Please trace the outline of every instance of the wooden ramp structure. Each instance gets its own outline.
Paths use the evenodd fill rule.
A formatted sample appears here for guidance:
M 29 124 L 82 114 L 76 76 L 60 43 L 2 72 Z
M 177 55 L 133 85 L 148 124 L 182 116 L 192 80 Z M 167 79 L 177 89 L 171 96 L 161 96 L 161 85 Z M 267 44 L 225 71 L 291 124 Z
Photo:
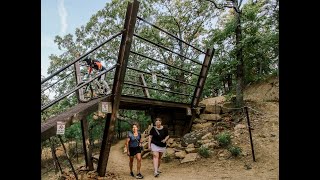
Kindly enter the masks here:
M 41 140 L 43 141 L 51 137 L 56 135 L 57 123 L 59 121 L 65 122 L 66 128 L 77 121 L 81 121 L 84 150 L 86 164 L 89 170 L 93 170 L 89 139 L 88 138 L 88 123 L 86 119 L 87 115 L 98 110 L 99 102 L 109 102 L 111 105 L 111 112 L 106 114 L 105 124 L 98 163 L 97 170 L 99 176 L 105 176 L 111 144 L 115 129 L 115 123 L 117 119 L 117 114 L 119 109 L 137 110 L 145 110 L 151 117 L 153 121 L 155 117 L 161 117 L 166 125 L 173 127 L 171 132 L 175 135 L 181 136 L 190 131 L 193 119 L 195 118 L 195 109 L 198 105 L 214 53 L 214 49 L 209 49 L 203 51 L 193 46 L 138 16 L 139 2 L 135 0 L 131 3 L 128 3 L 124 26 L 122 31 L 112 36 L 102 43 L 86 53 L 69 63 L 65 66 L 41 81 L 42 85 L 62 72 L 67 71 L 70 66 L 74 66 L 74 74 L 76 78 L 76 86 L 61 96 L 41 107 L 41 112 L 45 111 L 53 105 L 57 103 L 71 94 L 76 92 L 78 99 L 78 104 L 57 115 L 46 120 L 41 126 Z M 92 53 L 115 38 L 121 36 L 121 41 L 116 64 L 85 83 L 81 82 L 79 63 L 83 58 Z M 176 39 L 176 40 L 189 46 L 203 55 L 203 63 L 187 57 L 182 54 L 177 53 L 163 46 L 153 42 L 134 32 L 135 26 L 137 20 L 143 22 Z M 196 66 L 201 65 L 200 72 L 195 72 L 172 65 L 141 53 L 135 52 L 131 46 L 134 38 L 141 41 L 146 42 L 178 56 L 181 60 L 185 60 L 191 62 Z M 110 73 L 114 71 L 112 90 L 110 94 L 94 99 L 86 103 L 81 103 L 82 93 L 82 88 L 92 82 L 103 74 Z M 130 56 L 145 58 L 149 60 L 196 77 L 196 84 L 172 78 L 156 72 L 147 71 L 138 67 L 136 62 L 129 62 Z M 145 76 L 149 76 L 149 80 L 155 77 L 162 80 L 174 82 L 185 86 L 191 88 L 192 92 L 178 91 L 172 91 L 167 88 L 161 88 L 151 85 L 146 82 Z M 153 94 L 149 91 L 155 91 L 160 92 L 164 95 L 173 94 L 181 97 L 171 101 L 157 97 L 153 97 Z M 128 76 L 128 71 L 132 71 L 140 73 L 139 82 L 129 81 L 133 78 L 126 78 Z M 127 94 L 123 91 L 124 87 L 133 89 L 143 92 L 143 96 L 136 96 L 132 94 Z M 175 126 L 181 126 L 185 128 L 182 132 L 175 131 Z M 189 102 L 182 102 L 178 100 L 184 100 Z

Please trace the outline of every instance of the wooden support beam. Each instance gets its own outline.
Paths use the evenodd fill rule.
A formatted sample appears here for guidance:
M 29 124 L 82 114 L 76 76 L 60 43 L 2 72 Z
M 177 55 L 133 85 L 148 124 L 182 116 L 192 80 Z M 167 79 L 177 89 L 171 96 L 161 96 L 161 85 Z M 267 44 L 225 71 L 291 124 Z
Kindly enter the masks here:
M 52 157 L 54 161 L 53 160 L 55 168 L 55 173 L 59 172 L 58 171 L 59 169 L 62 175 L 63 173 L 63 172 L 57 157 L 56 154 L 56 152 L 54 144 L 51 140 L 51 138 L 49 138 L 50 145 L 52 154 Z
M 150 98 L 150 96 L 149 91 L 147 87 L 147 83 L 146 82 L 143 74 L 140 74 L 139 81 L 140 79 L 141 85 L 145 86 L 141 89 L 143 89 L 143 94 L 144 92 L 145 97 Z
M 193 108 L 197 107 L 202 93 L 206 78 L 211 64 L 211 61 L 213 57 L 214 53 L 214 49 L 210 50 L 211 49 L 207 49 L 205 57 L 201 70 L 199 78 L 198 77 L 197 87 L 194 92 L 194 94 L 192 100 L 191 107 Z
M 213 48 L 212 50 L 208 49 L 207 49 L 205 57 L 198 80 L 196 89 L 195 89 L 191 104 L 192 112 L 192 116 L 189 123 L 185 129 L 183 134 L 185 134 L 191 130 L 192 122 L 195 117 L 195 109 L 198 105 L 200 99 L 204 86 L 207 76 L 211 63 L 214 53 L 215 49 Z
M 82 82 L 80 71 L 80 68 L 78 60 L 74 65 L 75 73 L 76 84 L 78 85 L 79 84 Z M 82 102 L 81 101 L 83 98 L 83 88 L 79 89 L 76 92 L 77 97 L 78 101 L 78 102 Z
M 89 138 L 88 123 L 87 119 L 84 117 L 81 121 L 82 138 L 83 144 L 84 155 L 85 157 L 86 166 L 89 170 L 90 171 L 94 170 L 92 159 L 92 149 Z
M 130 51 L 133 35 L 135 25 L 139 6 L 139 2 L 136 0 L 134 0 L 133 3 L 128 3 L 125 22 L 124 27 L 125 31 L 122 35 L 116 70 L 114 80 L 112 92 L 112 113 L 107 115 L 105 125 L 102 142 L 100 152 L 97 170 L 99 176 L 105 176 L 111 145 L 113 138 L 118 109 L 119 109 L 121 95 L 126 69 Z

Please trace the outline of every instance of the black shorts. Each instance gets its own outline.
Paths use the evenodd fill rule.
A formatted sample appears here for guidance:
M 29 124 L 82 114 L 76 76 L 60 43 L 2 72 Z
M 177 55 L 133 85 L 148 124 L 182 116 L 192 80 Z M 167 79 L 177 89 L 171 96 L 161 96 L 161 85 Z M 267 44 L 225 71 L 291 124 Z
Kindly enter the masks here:
M 141 150 L 139 146 L 135 147 L 129 147 L 129 150 L 130 156 L 133 156 L 137 154 L 137 153 L 141 153 Z

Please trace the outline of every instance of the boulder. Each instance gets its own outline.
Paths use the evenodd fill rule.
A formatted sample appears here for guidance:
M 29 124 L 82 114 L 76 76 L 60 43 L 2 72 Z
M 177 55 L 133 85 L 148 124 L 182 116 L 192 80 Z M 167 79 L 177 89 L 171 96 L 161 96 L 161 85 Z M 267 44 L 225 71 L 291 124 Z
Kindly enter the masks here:
M 182 159 L 181 163 L 191 162 L 196 160 L 198 156 L 198 154 L 196 153 L 189 153 L 191 154 L 187 154 L 183 160 Z

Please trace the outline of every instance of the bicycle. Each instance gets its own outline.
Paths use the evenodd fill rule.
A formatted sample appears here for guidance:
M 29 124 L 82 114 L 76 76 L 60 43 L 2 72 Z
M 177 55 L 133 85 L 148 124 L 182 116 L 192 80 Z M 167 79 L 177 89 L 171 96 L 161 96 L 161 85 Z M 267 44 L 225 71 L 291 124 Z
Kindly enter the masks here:
M 98 81 L 98 78 L 95 78 L 92 82 L 86 85 L 82 88 L 83 90 L 83 99 L 80 99 L 80 101 L 84 103 L 89 101 L 96 97 L 100 97 L 102 95 L 107 95 L 111 93 L 111 90 L 106 87 L 102 82 Z M 85 78 L 81 84 L 86 82 Z

